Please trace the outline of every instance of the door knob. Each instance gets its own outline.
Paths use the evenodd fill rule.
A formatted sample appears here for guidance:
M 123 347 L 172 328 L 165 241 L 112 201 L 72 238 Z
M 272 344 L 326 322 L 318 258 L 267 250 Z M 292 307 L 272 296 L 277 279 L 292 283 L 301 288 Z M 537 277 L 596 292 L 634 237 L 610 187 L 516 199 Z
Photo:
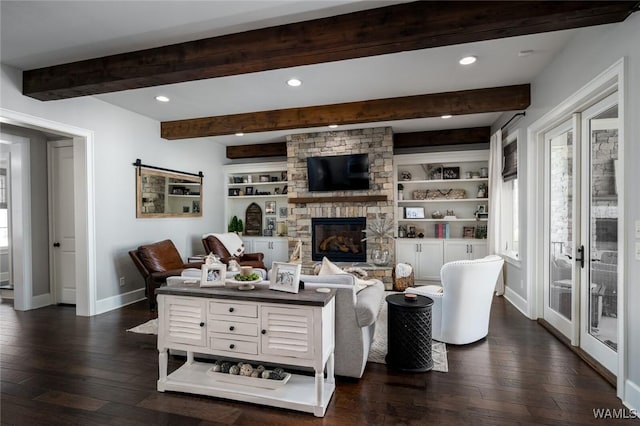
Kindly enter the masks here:
M 54 242 L 56 243 L 53 243 L 53 247 L 59 247 L 62 245 L 58 242 Z

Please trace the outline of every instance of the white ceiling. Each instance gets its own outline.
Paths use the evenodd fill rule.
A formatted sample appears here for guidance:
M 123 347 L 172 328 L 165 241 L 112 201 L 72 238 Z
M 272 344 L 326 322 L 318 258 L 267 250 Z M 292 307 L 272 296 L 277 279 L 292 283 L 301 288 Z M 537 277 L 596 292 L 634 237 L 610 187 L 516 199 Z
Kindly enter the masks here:
M 160 121 L 383 98 L 529 83 L 567 43 L 576 30 L 570 30 L 350 60 L 112 93 L 95 96 L 104 101 Z M 270 26 L 323 17 L 397 3 L 392 1 L 88 1 L 81 2 L 57 1 L 11 1 L 1 0 L 0 62 L 21 69 L 30 69 Z M 453 117 L 447 120 L 433 118 L 345 126 L 341 129 L 384 126 L 391 126 L 396 133 L 492 125 L 501 113 L 488 113 Z M 207 138 L 228 145 L 282 141 L 287 134 L 328 129 L 320 128 Z M 478 63 L 463 68 L 456 61 L 469 53 L 478 56 Z M 287 87 L 286 80 L 292 77 L 300 78 L 304 84 L 298 88 Z M 160 94 L 170 97 L 171 103 L 159 103 L 153 98 Z M 519 51 L 534 50 L 529 56 L 518 56 Z

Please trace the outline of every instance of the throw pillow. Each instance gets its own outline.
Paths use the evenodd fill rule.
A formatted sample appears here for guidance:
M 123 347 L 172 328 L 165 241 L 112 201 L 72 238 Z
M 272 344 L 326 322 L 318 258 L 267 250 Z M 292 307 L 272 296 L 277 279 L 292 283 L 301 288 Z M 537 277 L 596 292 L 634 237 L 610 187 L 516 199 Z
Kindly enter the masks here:
M 342 274 L 349 274 L 330 261 L 328 258 L 324 257 L 322 263 L 322 265 L 317 275 Z M 357 293 L 367 287 L 376 283 L 376 280 L 364 280 L 353 274 L 349 275 L 354 275 L 355 287 Z

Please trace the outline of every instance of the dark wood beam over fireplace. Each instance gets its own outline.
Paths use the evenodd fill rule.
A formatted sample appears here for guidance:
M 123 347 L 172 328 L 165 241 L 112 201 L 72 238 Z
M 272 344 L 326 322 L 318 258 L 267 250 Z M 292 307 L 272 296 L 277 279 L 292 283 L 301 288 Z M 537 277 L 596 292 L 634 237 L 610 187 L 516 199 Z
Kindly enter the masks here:
M 471 144 L 482 143 L 489 143 L 490 137 L 490 127 L 481 127 L 443 130 L 394 134 L 394 152 L 400 149 L 448 145 Z
M 335 16 L 232 34 L 25 71 L 23 75 L 23 94 L 41 100 L 54 100 L 242 74 L 437 47 L 611 23 L 621 22 L 633 12 L 637 1 L 478 1 L 461 3 L 456 1 L 418 1 Z
M 321 127 L 331 124 L 356 124 L 397 120 L 436 117 L 446 114 L 459 115 L 527 109 L 530 103 L 530 84 L 459 91 L 362 101 L 337 104 L 246 113 L 161 122 L 161 137 L 169 140 L 227 135 L 239 132 L 249 133 Z

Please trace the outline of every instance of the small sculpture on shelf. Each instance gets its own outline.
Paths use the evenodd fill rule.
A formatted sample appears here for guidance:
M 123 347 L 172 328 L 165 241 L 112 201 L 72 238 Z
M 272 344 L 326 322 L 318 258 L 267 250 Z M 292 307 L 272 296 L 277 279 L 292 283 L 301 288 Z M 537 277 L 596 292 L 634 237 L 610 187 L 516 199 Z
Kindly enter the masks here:
M 483 183 L 481 183 L 478 187 L 477 198 L 486 198 L 487 196 L 487 189 L 485 184 Z
M 444 218 L 444 216 L 439 210 L 435 210 L 431 215 L 433 219 L 440 219 Z

